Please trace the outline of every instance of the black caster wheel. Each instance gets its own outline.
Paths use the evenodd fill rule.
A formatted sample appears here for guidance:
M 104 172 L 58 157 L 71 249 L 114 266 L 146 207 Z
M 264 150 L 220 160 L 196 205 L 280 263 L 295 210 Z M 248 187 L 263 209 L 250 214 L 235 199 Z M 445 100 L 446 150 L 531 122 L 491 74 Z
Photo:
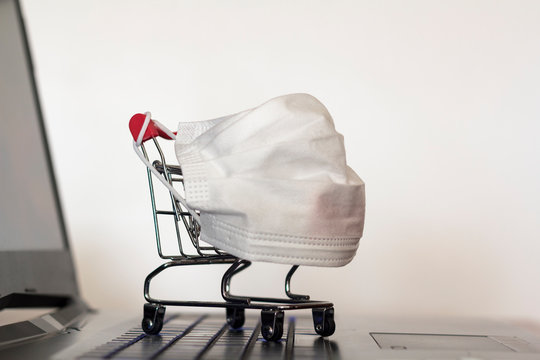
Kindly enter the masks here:
M 153 335 L 159 334 L 163 327 L 164 320 L 164 316 L 166 308 L 161 305 L 148 303 L 144 305 L 144 315 L 141 325 L 142 329 L 146 334 Z
M 334 307 L 328 308 L 316 308 L 312 309 L 314 328 L 317 334 L 324 337 L 331 336 L 335 332 L 334 311 Z
M 284 313 L 283 311 L 273 310 L 261 310 L 261 331 L 263 336 L 265 340 L 270 341 L 279 341 L 283 335 Z
M 233 329 L 238 329 L 242 327 L 244 325 L 245 321 L 245 308 L 227 307 L 226 310 L 226 320 L 229 326 Z

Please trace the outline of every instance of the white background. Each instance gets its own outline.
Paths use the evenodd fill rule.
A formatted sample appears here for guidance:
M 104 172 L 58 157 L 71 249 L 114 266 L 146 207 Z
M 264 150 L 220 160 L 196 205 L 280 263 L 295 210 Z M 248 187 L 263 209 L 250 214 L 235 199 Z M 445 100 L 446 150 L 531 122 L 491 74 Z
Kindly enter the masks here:
M 336 312 L 531 318 L 540 319 L 540 183 L 538 134 L 540 129 L 540 1 L 61 1 L 23 0 L 54 163 L 83 295 L 95 306 L 141 310 L 143 277 L 158 264 L 144 168 L 133 152 L 127 125 L 132 114 L 149 110 L 158 119 L 173 129 L 179 121 L 203 120 L 241 111 L 285 93 L 308 92 L 327 105 L 345 139 L 349 164 L 366 181 L 367 209 L 365 231 L 357 256 L 349 266 L 334 269 L 300 268 L 292 289 L 335 302 Z M 218 289 L 222 266 L 174 271 L 155 283 L 154 294 L 177 298 L 219 299 Z M 237 292 L 280 295 L 285 267 L 258 263 L 235 283 Z

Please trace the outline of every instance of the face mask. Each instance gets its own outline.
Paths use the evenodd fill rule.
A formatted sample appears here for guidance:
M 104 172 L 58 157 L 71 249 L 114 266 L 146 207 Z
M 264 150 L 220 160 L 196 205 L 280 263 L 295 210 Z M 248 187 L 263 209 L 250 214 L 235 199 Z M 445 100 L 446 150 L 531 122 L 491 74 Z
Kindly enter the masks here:
M 364 183 L 346 163 L 343 136 L 335 130 L 332 118 L 325 107 L 313 97 L 305 94 L 293 94 L 273 99 L 258 107 L 233 115 L 202 122 L 180 123 L 175 142 L 175 151 L 183 172 L 185 191 L 185 202 L 189 208 L 200 210 L 201 240 L 243 259 L 287 264 L 325 266 L 343 266 L 354 258 L 363 231 L 365 204 Z

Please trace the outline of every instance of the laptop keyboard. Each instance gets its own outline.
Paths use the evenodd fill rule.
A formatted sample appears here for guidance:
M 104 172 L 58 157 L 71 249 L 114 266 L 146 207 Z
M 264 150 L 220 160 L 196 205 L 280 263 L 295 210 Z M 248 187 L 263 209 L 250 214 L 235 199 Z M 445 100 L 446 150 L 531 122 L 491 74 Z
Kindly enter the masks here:
M 263 339 L 260 330 L 261 326 L 258 318 L 247 317 L 245 326 L 237 330 L 230 329 L 222 317 L 204 316 L 194 316 L 187 314 L 167 318 L 162 330 L 159 335 L 146 335 L 138 326 L 112 340 L 83 355 L 80 359 L 217 359 L 298 359 L 334 359 L 332 342 L 316 335 L 309 321 L 302 322 L 291 316 L 285 320 L 283 338 L 277 342 L 268 342 Z

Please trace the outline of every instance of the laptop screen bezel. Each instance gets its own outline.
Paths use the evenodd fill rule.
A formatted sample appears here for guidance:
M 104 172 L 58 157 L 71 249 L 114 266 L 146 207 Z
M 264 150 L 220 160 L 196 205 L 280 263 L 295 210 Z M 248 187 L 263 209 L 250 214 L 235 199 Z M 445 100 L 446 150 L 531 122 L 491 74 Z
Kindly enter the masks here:
M 5 301 L 5 299 L 12 299 L 14 294 L 20 294 L 35 295 L 36 302 L 26 302 L 22 306 L 40 306 L 44 295 L 68 297 L 78 297 L 79 293 L 73 260 L 70 248 L 57 184 L 54 173 L 53 163 L 51 155 L 38 93 L 29 43 L 20 3 L 16 0 L 0 0 L 12 2 L 14 6 L 24 49 L 26 66 L 31 84 L 33 99 L 36 109 L 38 124 L 42 138 L 44 155 L 49 177 L 51 181 L 56 213 L 58 218 L 62 240 L 62 250 L 0 251 L 0 309 L 4 307 L 18 307 L 17 301 Z

